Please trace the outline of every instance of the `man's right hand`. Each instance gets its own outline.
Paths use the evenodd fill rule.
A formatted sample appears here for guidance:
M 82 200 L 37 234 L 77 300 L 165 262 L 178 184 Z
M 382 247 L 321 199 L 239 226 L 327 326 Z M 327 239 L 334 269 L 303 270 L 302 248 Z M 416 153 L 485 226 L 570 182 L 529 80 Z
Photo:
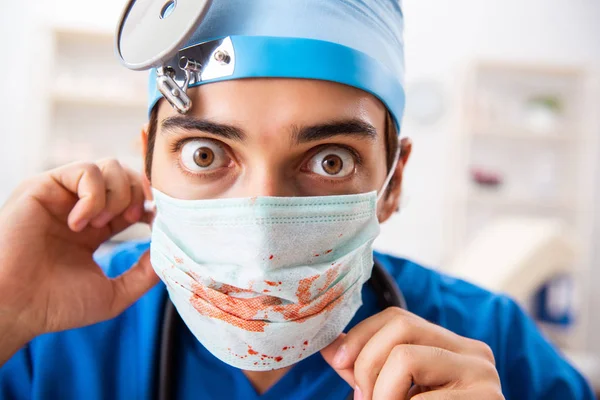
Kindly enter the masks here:
M 22 184 L 0 210 L 0 365 L 29 340 L 40 334 L 85 326 L 116 317 L 159 281 L 151 267 L 147 251 L 135 266 L 116 279 L 109 279 L 93 259 L 93 254 L 102 243 L 134 223 L 148 221 L 149 217 L 144 210 L 144 198 L 140 176 L 112 160 L 97 163 L 75 163 L 45 173 Z

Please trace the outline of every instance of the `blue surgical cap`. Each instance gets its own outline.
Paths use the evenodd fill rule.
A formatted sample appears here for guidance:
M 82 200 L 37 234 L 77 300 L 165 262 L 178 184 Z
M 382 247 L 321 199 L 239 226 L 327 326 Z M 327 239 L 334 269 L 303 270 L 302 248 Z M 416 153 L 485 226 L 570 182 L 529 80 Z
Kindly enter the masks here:
M 403 18 L 400 0 L 214 0 L 208 13 L 185 47 L 216 39 L 231 37 L 236 56 L 235 70 L 232 76 L 194 83 L 190 87 L 222 80 L 250 78 L 299 78 L 331 81 L 352 86 L 373 94 L 384 103 L 392 116 L 399 131 L 405 103 L 403 84 L 404 69 Z M 149 91 L 149 112 L 162 96 L 156 86 L 156 71 L 152 70 L 150 78 Z

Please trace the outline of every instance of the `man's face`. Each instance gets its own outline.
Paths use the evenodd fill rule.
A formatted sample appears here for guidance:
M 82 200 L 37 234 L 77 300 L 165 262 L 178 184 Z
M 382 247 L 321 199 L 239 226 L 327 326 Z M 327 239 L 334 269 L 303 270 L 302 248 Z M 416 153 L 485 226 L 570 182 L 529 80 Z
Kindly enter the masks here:
M 331 82 L 293 79 L 248 79 L 221 82 L 195 87 L 188 92 L 193 102 L 193 109 L 186 115 L 179 115 L 164 99 L 159 102 L 158 121 L 151 171 L 152 186 L 173 197 L 183 199 L 205 199 L 265 196 L 316 196 L 354 194 L 380 190 L 388 172 L 386 162 L 386 110 L 382 103 L 370 94 L 354 88 Z

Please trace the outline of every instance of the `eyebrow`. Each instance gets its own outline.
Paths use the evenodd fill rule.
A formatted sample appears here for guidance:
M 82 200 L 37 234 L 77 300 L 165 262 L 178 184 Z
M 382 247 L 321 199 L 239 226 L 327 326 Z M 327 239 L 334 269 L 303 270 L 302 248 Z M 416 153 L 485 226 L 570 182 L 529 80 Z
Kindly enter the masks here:
M 334 121 L 307 127 L 297 128 L 299 127 L 294 128 L 293 137 L 297 144 L 303 143 L 328 139 L 340 135 L 350 135 L 358 138 L 362 138 L 372 140 L 376 139 L 377 135 L 377 131 L 374 126 L 358 119 L 349 119 L 345 120 Z
M 377 131 L 374 126 L 358 119 L 346 119 L 344 120 L 333 121 L 311 126 L 302 127 L 294 126 L 292 129 L 292 138 L 298 144 L 328 139 L 340 135 L 350 135 L 359 138 L 374 140 L 377 136 Z M 162 121 L 162 128 L 166 131 L 177 129 L 201 131 L 235 141 L 244 141 L 247 136 L 243 130 L 235 126 L 214 122 L 204 119 L 197 118 L 189 116 L 171 116 Z
M 162 128 L 167 131 L 179 128 L 185 130 L 196 130 L 212 134 L 227 139 L 238 141 L 243 141 L 246 136 L 245 132 L 241 129 L 230 125 L 212 122 L 208 120 L 187 116 L 171 116 L 162 121 Z

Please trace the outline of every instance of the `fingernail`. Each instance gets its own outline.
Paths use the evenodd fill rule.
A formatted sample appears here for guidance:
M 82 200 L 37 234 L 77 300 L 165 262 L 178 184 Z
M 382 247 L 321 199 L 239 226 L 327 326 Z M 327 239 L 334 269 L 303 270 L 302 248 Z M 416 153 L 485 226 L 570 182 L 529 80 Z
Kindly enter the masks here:
M 74 231 L 79 232 L 81 231 L 88 225 L 89 221 L 88 219 L 84 219 L 86 220 L 82 220 L 75 224 L 74 225 Z
M 142 209 L 140 205 L 132 205 L 126 211 L 125 210 L 124 217 L 128 222 L 133 223 L 139 221 L 142 215 Z
M 356 386 L 354 390 L 354 400 L 362 400 L 363 398 L 362 392 L 358 386 Z
M 105 226 L 112 218 L 112 214 L 109 212 L 105 210 L 106 211 L 103 211 L 96 217 L 92 220 L 92 225 L 96 228 L 100 228 Z
M 338 349 L 334 357 L 333 363 L 337 366 L 342 366 L 344 363 L 347 357 L 347 352 L 346 347 L 345 345 L 341 345 Z

